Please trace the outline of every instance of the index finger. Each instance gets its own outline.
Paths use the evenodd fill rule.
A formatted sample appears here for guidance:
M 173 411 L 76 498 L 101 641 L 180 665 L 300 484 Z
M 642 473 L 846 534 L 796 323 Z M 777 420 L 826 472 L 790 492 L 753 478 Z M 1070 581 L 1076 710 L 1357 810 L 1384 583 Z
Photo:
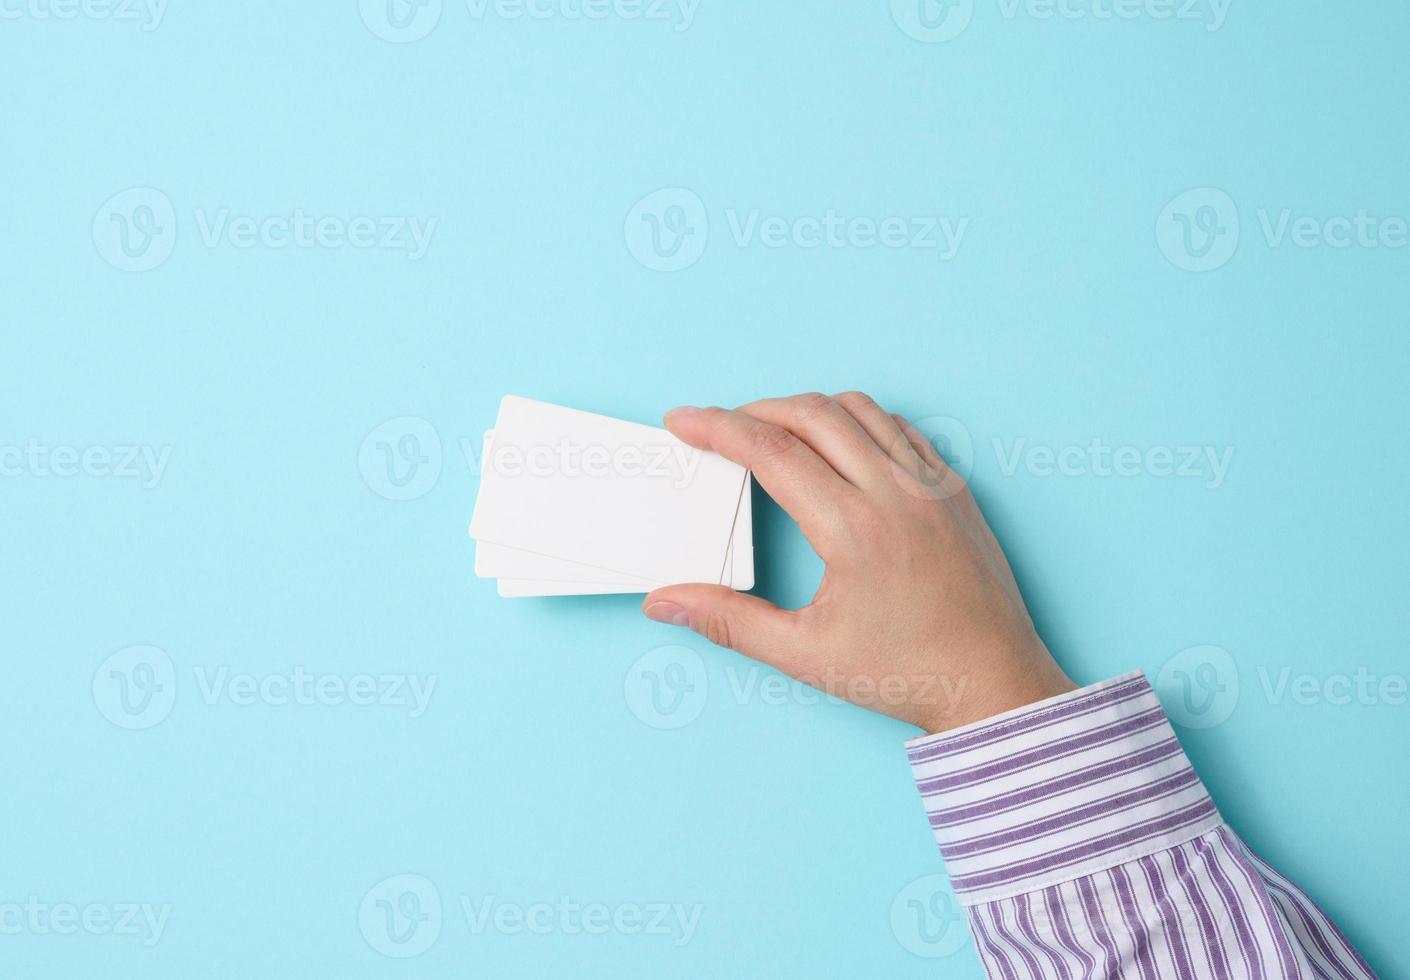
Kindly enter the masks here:
M 739 412 L 715 407 L 707 408 L 681 407 L 666 414 L 665 423 L 671 433 L 693 447 L 711 450 L 749 469 L 772 498 L 797 521 L 811 541 L 816 534 L 838 527 L 841 503 L 847 496 L 859 492 L 793 433 Z

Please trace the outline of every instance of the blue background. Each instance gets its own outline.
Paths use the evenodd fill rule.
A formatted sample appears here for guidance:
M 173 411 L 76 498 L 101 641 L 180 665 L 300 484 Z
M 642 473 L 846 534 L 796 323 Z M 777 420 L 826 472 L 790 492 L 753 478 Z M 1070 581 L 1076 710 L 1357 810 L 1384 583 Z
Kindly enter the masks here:
M 172 447 L 161 482 L 9 471 L 0 481 L 1 732 L 0 901 L 171 903 L 160 943 L 113 935 L 0 935 L 5 976 L 980 976 L 972 950 L 918 957 L 892 928 L 892 902 L 909 882 L 941 870 L 900 747 L 912 729 L 848 706 L 734 695 L 749 662 L 639 616 L 633 598 L 507 602 L 471 573 L 472 447 L 507 391 L 648 422 L 676 403 L 737 403 L 769 394 L 862 387 L 896 411 L 961 419 L 974 444 L 973 479 L 1051 647 L 1079 682 L 1161 665 L 1184 648 L 1210 643 L 1230 652 L 1241 694 L 1228 720 L 1181 736 L 1234 828 L 1324 905 L 1383 976 L 1407 973 L 1405 704 L 1302 704 L 1264 692 L 1265 673 L 1404 675 L 1410 629 L 1405 390 L 1410 249 L 1270 246 L 1257 215 L 1406 215 L 1410 7 L 1390 0 L 1343 5 L 1235 2 L 1226 22 L 1011 17 L 983 0 L 958 38 L 933 45 L 908 36 L 885 3 L 763 4 L 702 0 L 692 22 L 477 17 L 453 0 L 424 39 L 392 44 L 369 29 L 355 3 L 173 4 L 155 30 L 107 17 L 1 19 L 0 445 Z M 470 933 L 457 908 L 460 895 L 509 902 L 699 903 L 700 925 L 686 945 L 662 936 Z M 424 716 L 396 707 L 206 703 L 195 670 L 285 674 L 299 665 L 318 674 L 434 674 L 438 686 Z M 430 251 L 205 245 L 196 220 L 226 208 L 234 215 L 411 216 L 438 221 Z M 737 245 L 727 211 L 768 216 L 966 216 L 970 225 L 953 260 L 927 249 Z M 1231 446 L 1227 479 L 1006 473 L 993 442 L 1082 446 Z M 380 880 L 408 872 L 433 881 L 447 909 L 439 938 L 415 960 L 386 959 L 359 928 L 359 902 Z M 689 188 L 708 211 L 708 246 L 690 268 L 663 274 L 633 257 L 623 223 L 636 201 L 660 187 Z M 1218 270 L 1192 274 L 1161 252 L 1156 218 L 1178 193 L 1208 186 L 1227 193 L 1242 220 L 1237 252 Z M 106 261 L 91 228 L 106 200 L 129 187 L 158 188 L 176 212 L 175 249 L 154 270 L 123 273 Z M 155 644 L 175 665 L 175 706 L 153 727 L 134 732 L 110 723 L 92 689 L 105 657 L 132 644 Z M 708 696 L 697 719 L 669 731 L 645 723 L 631 693 L 633 663 L 665 643 L 698 651 Z M 422 443 L 424 494 L 396 502 L 358 455 L 369 432 L 401 416 L 425 419 L 441 444 Z M 821 569 L 784 516 L 763 507 L 757 536 L 764 593 L 788 604 L 806 601 Z

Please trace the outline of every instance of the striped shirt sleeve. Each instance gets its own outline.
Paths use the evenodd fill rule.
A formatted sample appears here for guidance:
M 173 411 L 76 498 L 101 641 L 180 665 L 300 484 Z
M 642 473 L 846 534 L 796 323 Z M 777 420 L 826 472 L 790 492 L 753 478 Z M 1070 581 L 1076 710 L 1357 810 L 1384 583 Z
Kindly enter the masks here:
M 1144 674 L 1133 673 L 957 729 L 908 741 L 908 756 L 942 857 L 987 972 L 994 980 L 1084 980 L 1088 978 L 1259 980 L 1363 980 L 1375 974 L 1307 895 L 1254 855 L 1225 823 L 1184 753 Z

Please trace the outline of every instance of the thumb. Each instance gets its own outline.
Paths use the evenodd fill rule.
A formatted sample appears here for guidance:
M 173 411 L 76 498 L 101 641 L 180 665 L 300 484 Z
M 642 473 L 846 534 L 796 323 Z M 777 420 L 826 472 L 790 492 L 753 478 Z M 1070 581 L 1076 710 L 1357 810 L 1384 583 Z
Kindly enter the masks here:
M 759 598 L 719 585 L 689 584 L 664 587 L 648 594 L 643 602 L 643 611 L 648 618 L 675 626 L 687 626 L 714 644 L 734 650 L 789 672 L 789 666 L 798 657 L 797 614 Z

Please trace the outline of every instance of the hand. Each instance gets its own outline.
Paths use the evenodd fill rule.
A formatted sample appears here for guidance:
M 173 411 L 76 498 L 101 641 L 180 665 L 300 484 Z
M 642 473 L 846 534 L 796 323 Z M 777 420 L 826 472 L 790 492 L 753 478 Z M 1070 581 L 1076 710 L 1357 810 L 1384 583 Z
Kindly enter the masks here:
M 817 393 L 755 402 L 736 410 L 681 407 L 666 414 L 666 428 L 690 446 L 714 451 L 750 469 L 763 488 L 794 518 L 827 567 L 821 585 L 809 606 L 786 611 L 760 598 L 715 585 L 675 585 L 651 592 L 642 605 L 649 618 L 693 629 L 712 642 L 751 656 L 827 692 L 935 733 L 1075 689 L 1037 635 L 1006 560 L 962 479 L 945 464 L 928 440 L 899 416 L 886 413 L 864 394 L 852 392 L 829 398 Z

